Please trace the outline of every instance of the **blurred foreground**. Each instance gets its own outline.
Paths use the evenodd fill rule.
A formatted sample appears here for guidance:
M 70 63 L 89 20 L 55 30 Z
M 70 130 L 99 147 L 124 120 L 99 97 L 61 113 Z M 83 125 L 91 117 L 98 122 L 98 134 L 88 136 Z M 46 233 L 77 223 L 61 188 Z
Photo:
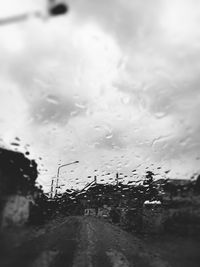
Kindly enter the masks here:
M 59 221 L 55 221 L 45 227 L 35 230 L 29 228 L 26 233 L 25 229 L 18 230 L 18 238 L 20 235 L 20 231 L 24 231 L 20 238 L 15 239 L 13 233 L 9 235 L 3 234 L 4 240 L 1 237 L 1 247 L 0 266 L 15 267 L 13 266 L 30 267 L 49 266 L 53 267 L 66 266 L 116 266 L 120 266 L 124 267 L 131 266 L 142 266 L 146 267 L 150 266 L 161 267 L 169 266 L 176 267 L 184 267 L 188 266 L 195 267 L 199 266 L 200 258 L 199 252 L 200 240 L 193 240 L 181 237 L 177 238 L 164 236 L 161 238 L 157 236 L 142 236 L 138 237 L 129 234 L 118 227 L 105 221 L 90 217 L 75 217 L 64 218 Z M 2 241 L 4 242 L 2 248 Z

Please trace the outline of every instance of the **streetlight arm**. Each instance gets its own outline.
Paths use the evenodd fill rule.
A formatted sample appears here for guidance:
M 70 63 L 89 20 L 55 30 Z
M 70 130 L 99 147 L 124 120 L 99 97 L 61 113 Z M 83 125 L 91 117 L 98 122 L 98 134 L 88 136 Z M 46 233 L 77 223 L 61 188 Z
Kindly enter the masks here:
M 10 17 L 4 18 L 0 18 L 0 26 L 3 25 L 4 25 L 20 22 L 26 20 L 32 16 L 41 17 L 43 16 L 38 12 L 34 12 L 32 13 L 26 13 L 18 15 L 17 15 Z
M 79 161 L 75 161 L 67 164 L 64 164 L 58 167 L 57 174 L 57 178 L 59 175 L 60 169 L 63 167 L 77 163 L 79 163 Z
M 47 9 L 47 12 L 45 13 L 41 10 L 37 10 L 30 12 L 25 13 L 23 14 L 15 15 L 10 17 L 4 18 L 0 18 L 0 26 L 6 25 L 8 24 L 15 23 L 27 20 L 28 19 L 33 16 L 36 17 L 43 19 L 46 19 L 49 15 L 49 17 L 53 17 L 66 14 L 68 11 L 68 6 L 65 2 L 61 3 L 55 3 L 57 2 L 53 0 L 49 0 L 49 5 Z
M 57 191 L 59 178 L 60 169 L 63 167 L 77 163 L 79 163 L 79 161 L 75 161 L 70 163 L 64 164 L 58 167 L 57 174 L 56 188 L 56 193 L 57 195 Z

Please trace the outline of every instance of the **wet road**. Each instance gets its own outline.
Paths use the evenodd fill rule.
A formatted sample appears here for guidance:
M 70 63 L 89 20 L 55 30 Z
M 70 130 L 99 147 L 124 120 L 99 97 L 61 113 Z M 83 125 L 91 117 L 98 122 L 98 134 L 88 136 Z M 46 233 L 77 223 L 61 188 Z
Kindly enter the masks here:
M 17 266 L 24 267 L 106 267 L 117 267 L 146 267 L 150 266 L 155 267 L 165 267 L 170 266 L 157 255 L 158 254 L 153 253 L 145 246 L 141 240 L 125 232 L 119 228 L 108 223 L 91 217 L 68 217 L 64 222 L 59 224 L 50 230 L 30 240 L 25 242 L 18 247 L 12 250 L 12 252 L 7 255 L 6 254 L 0 259 L 0 267 L 13 267 Z

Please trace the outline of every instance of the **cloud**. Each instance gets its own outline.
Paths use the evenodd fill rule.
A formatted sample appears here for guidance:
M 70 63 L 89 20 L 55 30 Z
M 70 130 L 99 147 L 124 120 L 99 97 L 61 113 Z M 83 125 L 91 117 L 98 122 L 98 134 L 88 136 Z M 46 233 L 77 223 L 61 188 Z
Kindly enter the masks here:
M 0 45 L 1 55 L 0 99 L 2 103 L 0 121 L 1 132 L 6 143 L 18 134 L 27 143 L 31 143 L 31 154 L 37 156 L 42 155 L 49 176 L 55 173 L 59 159 L 63 162 L 80 159 L 82 174 L 85 167 L 90 169 L 94 167 L 114 169 L 118 166 L 125 170 L 134 165 L 164 162 L 164 164 L 185 173 L 185 162 L 189 169 L 196 169 L 196 157 L 199 153 L 199 124 L 198 115 L 200 111 L 199 76 L 200 72 L 199 57 L 199 28 L 200 20 L 199 3 L 195 0 L 176 0 L 171 3 L 165 0 L 151 2 L 143 0 L 125 1 L 111 1 L 78 0 L 69 2 L 70 10 L 68 16 L 48 20 L 44 22 L 33 18 L 26 22 L 16 25 L 5 26 L 0 32 L 3 38 Z

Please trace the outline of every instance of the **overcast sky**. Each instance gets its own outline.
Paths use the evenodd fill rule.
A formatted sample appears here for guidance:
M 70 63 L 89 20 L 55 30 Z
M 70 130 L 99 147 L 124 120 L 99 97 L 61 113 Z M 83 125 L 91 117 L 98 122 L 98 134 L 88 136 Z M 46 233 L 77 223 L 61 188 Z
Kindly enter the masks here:
M 79 164 L 63 169 L 61 182 L 68 186 L 82 186 L 89 181 L 86 177 L 93 174 L 96 168 L 99 179 L 105 179 L 101 175 L 111 171 L 111 177 L 118 171 L 127 174 L 136 167 L 142 172 L 144 168 L 153 164 L 152 168 L 162 166 L 164 170 L 171 169 L 170 176 L 174 178 L 190 177 L 192 173 L 199 170 L 200 142 L 200 87 L 200 0 L 194 0 L 108 0 L 68 0 L 70 11 L 66 16 L 43 20 L 31 18 L 27 21 L 14 25 L 0 26 L 0 142 L 8 148 L 14 148 L 10 144 L 18 136 L 21 140 L 19 150 L 23 151 L 28 143 L 31 158 L 35 158 L 42 170 L 38 181 L 48 190 L 52 176 L 56 174 L 58 164 L 79 160 Z M 33 10 L 40 9 L 44 13 L 45 0 L 0 0 L 0 18 Z

